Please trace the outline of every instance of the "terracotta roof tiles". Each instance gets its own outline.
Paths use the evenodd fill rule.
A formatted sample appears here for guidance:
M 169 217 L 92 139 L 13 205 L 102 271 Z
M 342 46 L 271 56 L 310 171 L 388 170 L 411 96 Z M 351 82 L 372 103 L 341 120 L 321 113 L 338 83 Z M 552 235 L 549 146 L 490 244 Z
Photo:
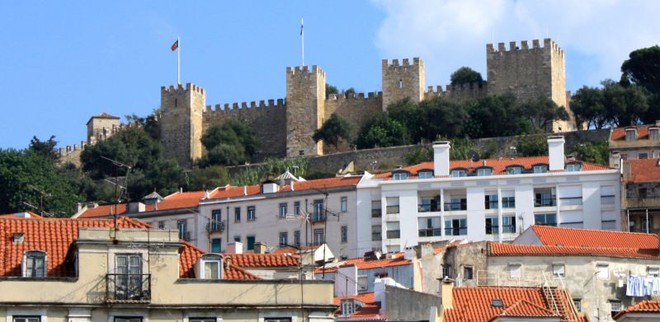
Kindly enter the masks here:
M 410 265 L 412 261 L 404 258 L 404 253 L 398 253 L 393 255 L 393 258 L 380 259 L 376 260 L 366 260 L 362 257 L 350 259 L 345 260 L 335 264 L 335 266 L 326 268 L 326 272 L 332 272 L 337 271 L 339 267 L 352 266 L 352 265 L 357 266 L 358 269 L 363 270 L 377 268 L 399 266 L 406 265 Z M 317 268 L 314 273 L 323 273 L 323 268 Z
M 386 316 L 379 314 L 380 306 L 375 301 L 375 293 L 373 292 L 350 296 L 338 297 L 334 297 L 334 304 L 339 306 L 335 314 L 338 316 L 342 314 L 341 307 L 341 301 L 351 299 L 363 303 L 363 306 L 348 317 L 340 316 L 339 321 L 385 321 L 387 320 Z
M 264 268 L 287 267 L 297 267 L 300 263 L 299 257 L 286 254 L 266 254 L 245 253 L 241 254 L 222 254 L 232 265 L 244 268 L 257 268 L 255 267 Z
M 627 182 L 641 183 L 648 182 L 656 182 L 660 181 L 660 159 L 636 159 L 634 160 L 624 160 L 624 164 L 628 164 L 630 168 L 629 175 L 625 180 Z
M 627 232 L 602 230 L 565 228 L 539 225 L 533 225 L 531 228 L 544 245 L 584 247 L 634 248 L 645 249 L 658 248 L 658 236 L 655 234 L 635 233 Z
M 489 256 L 596 256 L 626 258 L 655 259 L 659 257 L 659 252 L 657 248 L 647 248 L 643 249 L 637 248 L 590 247 L 572 246 L 536 245 L 528 245 L 501 243 L 489 242 Z
M 613 318 L 616 320 L 618 320 L 627 314 L 632 313 L 656 313 L 660 315 L 660 300 L 644 300 L 634 305 L 630 306 L 616 314 Z
M 637 129 L 637 140 L 649 140 L 649 127 L 657 127 L 657 125 L 638 125 L 640 126 L 635 126 L 623 127 L 615 128 L 611 130 L 610 141 L 626 141 L 626 129 Z

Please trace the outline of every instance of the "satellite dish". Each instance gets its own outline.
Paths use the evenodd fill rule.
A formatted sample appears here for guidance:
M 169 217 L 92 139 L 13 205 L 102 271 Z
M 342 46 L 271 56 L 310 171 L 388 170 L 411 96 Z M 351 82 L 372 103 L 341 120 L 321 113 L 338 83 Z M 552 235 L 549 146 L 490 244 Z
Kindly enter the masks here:
M 476 151 L 472 150 L 468 152 L 469 158 L 472 162 L 475 162 L 479 160 L 480 158 L 479 154 Z

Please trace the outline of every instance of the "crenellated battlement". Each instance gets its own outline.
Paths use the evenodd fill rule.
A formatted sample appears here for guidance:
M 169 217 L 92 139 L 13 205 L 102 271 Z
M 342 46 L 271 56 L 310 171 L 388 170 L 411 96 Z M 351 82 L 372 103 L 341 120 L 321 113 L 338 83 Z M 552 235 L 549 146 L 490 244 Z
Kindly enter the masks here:
M 287 75 L 291 76 L 310 75 L 317 74 L 321 75 L 325 77 L 325 72 L 320 68 L 316 65 L 312 65 L 314 66 L 303 66 L 287 67 L 286 69 Z
M 503 53 L 527 51 L 542 49 L 550 50 L 552 52 L 563 56 L 564 54 L 563 50 L 559 46 L 559 45 L 550 39 L 547 38 L 543 40 L 543 47 L 541 47 L 540 41 L 537 39 L 532 40 L 532 46 L 530 47 L 527 41 L 521 41 L 519 46 L 515 41 L 509 42 L 508 49 L 503 41 L 499 43 L 496 49 L 493 44 L 487 44 L 487 54 L 496 53 Z
M 382 92 L 370 92 L 366 93 L 352 93 L 345 93 L 333 94 L 329 94 L 326 101 L 330 101 L 353 100 L 366 100 L 379 98 L 382 96 Z
M 388 68 L 388 69 L 402 67 L 417 67 L 421 65 L 419 64 L 424 64 L 420 61 L 419 57 L 414 57 L 411 65 L 409 58 L 404 58 L 401 63 L 398 59 L 394 59 L 390 61 L 387 59 L 383 59 L 382 61 L 382 65 L 383 69 Z
M 168 87 L 164 86 L 161 86 L 161 93 L 178 94 L 182 94 L 186 92 L 190 91 L 204 95 L 204 89 L 201 87 L 197 85 L 190 83 L 186 83 L 185 87 L 181 84 L 176 85 L 172 85 Z
M 281 98 L 276 100 L 273 99 L 256 101 L 246 102 L 238 102 L 221 104 L 211 105 L 207 105 L 204 112 L 219 113 L 230 113 L 234 110 L 248 109 L 252 109 L 256 110 L 261 109 L 269 109 L 286 108 L 286 100 Z

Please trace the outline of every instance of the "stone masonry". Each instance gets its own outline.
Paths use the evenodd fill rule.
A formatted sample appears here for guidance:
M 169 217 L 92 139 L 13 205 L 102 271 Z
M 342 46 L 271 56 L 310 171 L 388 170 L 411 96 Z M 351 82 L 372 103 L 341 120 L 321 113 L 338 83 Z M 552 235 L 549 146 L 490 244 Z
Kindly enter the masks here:
M 371 118 L 377 112 L 385 110 L 388 105 L 409 96 L 415 103 L 441 95 L 457 103 L 490 95 L 511 93 L 522 100 L 530 100 L 542 96 L 548 97 L 571 113 L 568 106 L 565 79 L 564 53 L 551 39 L 544 39 L 542 48 L 538 40 L 533 40 L 531 48 L 525 40 L 518 46 L 515 42 L 511 42 L 507 51 L 504 43 L 499 43 L 496 50 L 492 43 L 486 46 L 488 84 L 439 87 L 430 86 L 425 92 L 425 79 L 424 62 L 419 58 L 387 61 L 382 60 L 382 93 L 325 95 L 326 73 L 318 66 L 287 67 L 286 72 L 286 99 L 238 103 L 210 106 L 206 106 L 205 89 L 193 84 L 161 87 L 162 131 L 162 142 L 168 156 L 176 158 L 182 166 L 189 167 L 204 154 L 200 139 L 206 129 L 214 124 L 220 124 L 230 119 L 240 119 L 251 125 L 261 143 L 257 157 L 258 161 L 270 157 L 286 157 L 320 155 L 324 153 L 323 142 L 315 143 L 311 138 L 314 132 L 334 113 L 346 119 L 357 129 Z M 576 129 L 574 121 L 554 123 L 552 130 L 559 133 Z M 339 150 L 351 148 L 346 145 Z

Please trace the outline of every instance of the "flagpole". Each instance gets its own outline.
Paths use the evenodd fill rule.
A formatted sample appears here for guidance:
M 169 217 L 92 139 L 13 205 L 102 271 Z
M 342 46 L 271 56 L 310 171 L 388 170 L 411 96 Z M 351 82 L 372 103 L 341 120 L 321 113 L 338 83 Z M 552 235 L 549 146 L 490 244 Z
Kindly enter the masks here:
M 180 72 L 180 57 L 181 45 L 179 37 L 177 37 L 177 77 L 177 84 L 181 85 Z
M 302 61 L 302 66 L 305 66 L 304 59 L 304 20 L 305 19 L 301 18 L 301 43 Z

